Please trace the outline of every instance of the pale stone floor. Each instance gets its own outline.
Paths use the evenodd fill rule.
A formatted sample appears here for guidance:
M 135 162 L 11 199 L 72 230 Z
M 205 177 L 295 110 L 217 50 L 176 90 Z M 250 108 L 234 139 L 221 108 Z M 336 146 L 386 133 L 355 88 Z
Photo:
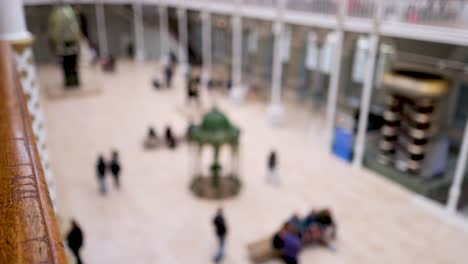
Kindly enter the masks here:
M 141 143 L 149 124 L 153 124 L 160 136 L 165 124 L 171 124 L 180 135 L 185 131 L 187 120 L 184 110 L 184 90 L 178 80 L 176 90 L 156 91 L 151 88 L 151 79 L 156 71 L 156 66 L 120 63 L 116 74 L 103 74 L 98 70 L 88 71 L 102 88 L 100 94 L 49 100 L 44 92 L 43 99 L 51 162 L 55 177 L 62 220 L 74 216 L 82 226 L 86 235 L 83 256 L 87 264 L 120 263 L 209 264 L 216 245 L 210 218 L 221 204 L 225 209 L 230 231 L 227 244 L 227 256 L 224 263 L 235 264 L 250 263 L 247 257 L 247 244 L 272 233 L 293 212 L 305 213 L 311 208 L 332 207 L 338 223 L 339 234 L 335 252 L 322 248 L 307 248 L 300 256 L 301 263 L 468 263 L 468 230 L 427 206 L 421 206 L 418 196 L 367 170 L 357 170 L 327 154 L 323 146 L 320 118 L 306 110 L 292 105 L 286 105 L 286 122 L 282 128 L 274 129 L 269 125 L 265 104 L 249 102 L 243 105 L 235 105 L 224 99 L 218 99 L 218 105 L 242 131 L 241 165 L 244 188 L 240 196 L 227 201 L 217 202 L 195 199 L 188 190 L 190 176 L 188 147 L 184 144 L 174 151 L 160 149 L 151 152 L 143 151 Z M 123 167 L 121 190 L 111 189 L 106 197 L 98 195 L 95 173 L 95 163 L 98 153 L 104 153 L 108 159 L 113 148 L 120 150 Z M 273 146 L 279 151 L 281 185 L 277 188 L 266 183 L 266 155 Z M 39 75 L 43 86 L 60 75 L 55 68 L 41 67 Z

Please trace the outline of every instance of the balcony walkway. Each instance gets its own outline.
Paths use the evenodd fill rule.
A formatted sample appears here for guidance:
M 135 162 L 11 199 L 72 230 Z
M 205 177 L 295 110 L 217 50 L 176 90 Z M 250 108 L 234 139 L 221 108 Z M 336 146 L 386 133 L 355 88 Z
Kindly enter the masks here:
M 271 129 L 267 121 L 266 105 L 253 103 L 235 107 L 223 99 L 218 104 L 242 130 L 241 167 L 245 188 L 238 198 L 220 203 L 198 200 L 188 192 L 189 174 L 187 146 L 183 144 L 174 151 L 160 149 L 150 152 L 143 151 L 141 142 L 149 124 L 154 124 L 160 136 L 165 124 L 172 124 L 177 134 L 182 134 L 187 125 L 182 107 L 184 100 L 184 90 L 180 85 L 172 91 L 154 91 L 149 85 L 155 66 L 120 63 L 117 75 L 103 75 L 96 69 L 94 80 L 100 79 L 103 87 L 101 95 L 59 99 L 49 99 L 43 94 L 51 162 L 56 178 L 59 206 L 63 216 L 77 218 L 86 235 L 83 257 L 87 264 L 120 263 L 208 264 L 211 259 L 216 244 L 210 220 L 219 204 L 224 205 L 230 230 L 228 239 L 226 264 L 239 264 L 248 263 L 246 244 L 271 233 L 293 212 L 305 213 L 312 207 L 330 206 L 335 213 L 339 228 L 336 252 L 321 248 L 305 249 L 300 257 L 301 263 L 370 263 L 408 264 L 417 263 L 467 263 L 468 229 L 460 224 L 453 223 L 436 211 L 421 205 L 417 196 L 369 171 L 356 172 L 348 165 L 326 154 L 320 142 L 320 127 L 310 113 L 295 106 L 286 106 L 287 122 L 282 129 Z M 94 164 L 98 153 L 104 153 L 108 159 L 113 148 L 118 148 L 123 165 L 122 190 L 111 189 L 106 197 L 98 195 Z M 265 184 L 266 155 L 273 145 L 279 150 L 281 187 Z M 38 69 L 42 85 L 61 75 L 56 69 L 43 66 Z

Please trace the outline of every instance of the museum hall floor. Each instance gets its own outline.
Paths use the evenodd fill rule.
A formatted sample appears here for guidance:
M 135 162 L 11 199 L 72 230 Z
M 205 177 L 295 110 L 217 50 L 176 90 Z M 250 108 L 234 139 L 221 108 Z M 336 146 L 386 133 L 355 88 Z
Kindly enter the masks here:
M 160 137 L 169 123 L 180 137 L 187 127 L 187 118 L 192 112 L 184 109 L 184 89 L 180 81 L 176 79 L 176 89 L 155 91 L 150 84 L 157 67 L 149 64 L 137 65 L 128 62 L 118 64 L 117 74 L 103 74 L 98 70 L 87 70 L 86 86 L 102 87 L 98 93 L 56 98 L 46 96 L 47 82 L 59 76 L 58 70 L 49 66 L 39 66 L 39 74 L 43 90 L 42 101 L 45 115 L 51 164 L 55 176 L 61 221 L 75 217 L 85 231 L 85 244 L 82 255 L 87 264 L 123 263 L 202 264 L 210 263 L 216 244 L 210 219 L 219 205 L 224 207 L 230 231 L 227 242 L 226 264 L 248 264 L 247 244 L 267 236 L 279 227 L 284 220 L 294 212 L 305 214 L 312 208 L 331 207 L 339 226 L 336 251 L 318 247 L 304 249 L 300 257 L 301 263 L 409 264 L 414 263 L 468 263 L 468 229 L 466 225 L 446 216 L 435 206 L 416 195 L 368 170 L 354 170 L 352 166 L 329 155 L 324 146 L 320 118 L 302 107 L 287 104 L 284 127 L 273 129 L 269 124 L 265 103 L 248 102 L 236 106 L 222 96 L 214 100 L 205 98 L 207 104 L 214 101 L 241 130 L 241 177 L 245 187 L 238 197 L 227 201 L 217 202 L 197 199 L 189 191 L 188 186 L 191 178 L 189 164 L 191 158 L 185 142 L 173 151 L 163 148 L 152 151 L 143 151 L 142 142 L 149 125 L 154 125 Z M 95 162 L 100 152 L 108 159 L 113 148 L 120 151 L 123 169 L 121 190 L 110 189 L 106 197 L 99 196 L 95 174 Z M 279 151 L 280 187 L 266 184 L 266 154 L 274 147 Z M 208 162 L 208 152 L 203 159 Z

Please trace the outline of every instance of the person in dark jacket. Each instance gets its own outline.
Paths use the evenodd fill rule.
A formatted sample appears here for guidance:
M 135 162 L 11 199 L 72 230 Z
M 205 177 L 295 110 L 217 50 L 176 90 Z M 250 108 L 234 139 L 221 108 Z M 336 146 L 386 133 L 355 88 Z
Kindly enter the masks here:
M 216 263 L 220 262 L 223 258 L 224 256 L 224 252 L 225 238 L 227 234 L 227 227 L 222 208 L 219 208 L 213 220 L 213 223 L 215 230 L 216 235 L 218 239 L 218 250 L 216 254 L 212 260 Z
M 193 78 L 189 80 L 187 86 L 187 101 L 188 105 L 191 101 L 195 101 L 196 102 L 198 106 L 200 106 L 199 89 L 198 85 L 194 78 Z
M 106 170 L 106 165 L 104 159 L 102 155 L 98 155 L 98 160 L 96 164 L 97 179 L 98 179 L 100 193 L 105 196 L 106 190 L 105 176 Z
M 267 182 L 268 182 L 279 185 L 279 177 L 277 171 L 277 163 L 278 163 L 277 159 L 277 155 L 275 150 L 272 150 L 269 155 L 268 160 L 268 165 L 267 163 L 268 169 L 268 173 Z
M 83 244 L 83 234 L 81 229 L 75 220 L 72 220 L 72 227 L 66 238 L 68 245 L 71 251 L 72 251 L 76 258 L 77 262 L 77 264 L 81 264 L 82 262 L 79 252 Z
M 169 64 L 165 66 L 164 71 L 165 80 L 166 88 L 170 88 L 172 87 L 173 69 L 172 65 Z
M 177 145 L 177 142 L 174 136 L 170 127 L 168 125 L 166 128 L 165 134 L 165 138 L 167 146 L 172 149 L 175 149 Z
M 120 175 L 121 167 L 119 159 L 119 156 L 117 151 L 113 151 L 112 154 L 112 158 L 110 164 L 110 169 L 112 173 L 114 180 L 115 185 L 118 189 L 120 186 Z

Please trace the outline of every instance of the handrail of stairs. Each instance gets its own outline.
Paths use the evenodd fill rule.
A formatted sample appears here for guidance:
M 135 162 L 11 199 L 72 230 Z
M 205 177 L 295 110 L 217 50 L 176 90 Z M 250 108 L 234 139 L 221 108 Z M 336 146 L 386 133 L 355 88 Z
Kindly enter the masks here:
M 57 264 L 66 263 L 65 247 L 62 241 L 52 205 L 32 130 L 31 123 L 21 85 L 15 69 L 14 58 L 10 46 L 7 42 L 0 41 L 0 263 L 14 264 L 19 263 L 50 263 Z

